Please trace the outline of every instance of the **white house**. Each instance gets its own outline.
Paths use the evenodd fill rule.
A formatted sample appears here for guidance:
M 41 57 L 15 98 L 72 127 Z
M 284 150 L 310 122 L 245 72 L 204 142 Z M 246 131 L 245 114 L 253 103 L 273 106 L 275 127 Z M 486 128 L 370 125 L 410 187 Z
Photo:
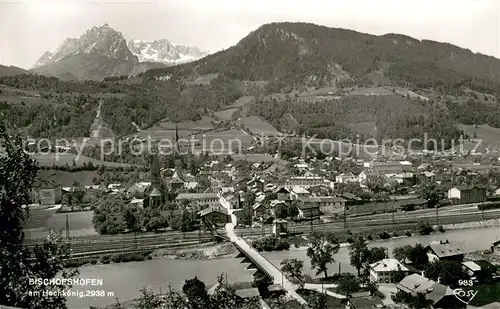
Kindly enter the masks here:
M 285 181 L 284 187 L 289 189 L 293 187 L 294 186 L 299 186 L 303 187 L 307 189 L 311 187 L 322 185 L 328 186 L 329 187 L 333 189 L 334 185 L 334 183 L 330 181 L 329 180 L 319 176 L 293 176 L 295 177 L 291 177 Z
M 374 263 L 370 265 L 370 278 L 371 282 L 378 283 L 396 283 L 393 277 L 393 271 L 403 271 L 405 276 L 409 275 L 410 271 L 409 269 L 397 260 L 392 258 L 387 258 L 389 259 L 384 259 Z
M 459 200 L 461 196 L 461 190 L 459 188 L 455 187 L 454 187 L 448 190 L 448 199 L 457 199 Z
M 180 204 L 182 201 L 186 201 L 190 203 L 190 206 L 215 206 L 219 205 L 219 197 L 214 193 L 179 193 L 175 199 L 175 203 L 176 202 Z
M 310 192 L 304 188 L 300 186 L 293 186 L 291 190 L 291 193 L 292 199 L 298 199 L 305 198 L 310 196 Z
M 338 183 L 342 183 L 357 182 L 358 180 L 356 176 L 351 172 L 346 172 L 348 173 L 343 173 L 335 177 L 335 181 Z

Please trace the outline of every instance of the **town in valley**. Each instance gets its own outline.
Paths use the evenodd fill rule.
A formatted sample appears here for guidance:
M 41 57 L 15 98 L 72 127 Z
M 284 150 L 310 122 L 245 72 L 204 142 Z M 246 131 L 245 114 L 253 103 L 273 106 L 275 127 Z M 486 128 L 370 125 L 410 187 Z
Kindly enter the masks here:
M 123 28 L 107 22 L 80 31 L 81 37 L 62 39 L 57 49 L 40 54 L 29 70 L 0 61 L 0 308 L 13 309 L 273 309 L 296 308 L 322 309 L 429 308 L 500 309 L 500 59 L 449 44 L 397 34 L 374 35 L 335 27 L 299 22 L 264 23 L 227 48 L 214 52 L 195 46 L 176 44 L 162 37 L 147 41 L 130 37 Z

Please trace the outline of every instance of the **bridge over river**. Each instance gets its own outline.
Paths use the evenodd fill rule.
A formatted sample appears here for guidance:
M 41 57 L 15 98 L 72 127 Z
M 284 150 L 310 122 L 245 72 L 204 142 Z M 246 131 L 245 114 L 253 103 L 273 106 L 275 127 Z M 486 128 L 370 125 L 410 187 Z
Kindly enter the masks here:
M 306 302 L 296 291 L 298 286 L 289 281 L 281 271 L 268 260 L 252 247 L 243 239 L 237 236 L 234 231 L 237 221 L 230 204 L 222 197 L 220 197 L 220 202 L 222 206 L 226 208 L 231 216 L 231 222 L 226 224 L 225 228 L 226 228 L 227 235 L 232 243 L 233 243 L 240 253 L 240 257 L 244 256 L 246 261 L 258 268 L 262 272 L 273 280 L 274 284 L 280 285 L 284 291 L 286 291 L 288 295 L 302 304 L 306 304 Z

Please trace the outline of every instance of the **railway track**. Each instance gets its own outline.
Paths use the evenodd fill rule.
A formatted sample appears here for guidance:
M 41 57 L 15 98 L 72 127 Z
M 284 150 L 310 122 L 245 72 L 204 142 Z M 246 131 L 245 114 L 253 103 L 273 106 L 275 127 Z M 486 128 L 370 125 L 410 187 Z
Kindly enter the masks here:
M 373 231 L 389 230 L 394 228 L 401 229 L 413 229 L 419 220 L 426 219 L 432 224 L 454 224 L 500 218 L 500 210 L 492 210 L 481 213 L 477 211 L 467 211 L 445 212 L 439 216 L 438 222 L 434 212 L 406 213 L 395 213 L 393 222 L 392 213 L 382 214 L 372 216 L 348 217 L 345 226 L 343 220 L 325 223 L 303 224 L 289 224 L 289 231 L 296 233 L 308 233 L 312 230 L 338 232 L 347 230 L 358 231 L 375 230 Z M 152 233 L 135 235 L 131 234 L 121 235 L 100 235 L 85 237 L 70 238 L 69 243 L 74 254 L 81 254 L 89 252 L 119 251 L 175 247 L 198 244 L 213 241 L 210 233 L 206 231 L 185 232 L 178 232 Z M 238 228 L 234 230 L 239 236 L 268 235 L 272 232 L 270 225 L 263 228 Z M 25 246 L 32 247 L 45 239 L 29 239 L 25 241 Z M 226 233 L 221 229 L 220 234 Z
M 418 221 L 422 219 L 427 219 L 432 224 L 437 224 L 441 225 L 462 223 L 494 219 L 500 218 L 500 211 L 495 211 L 485 212 L 483 214 L 477 212 L 463 213 L 453 213 L 440 215 L 437 221 L 435 214 L 428 213 L 409 217 L 402 217 L 404 216 L 395 217 L 393 222 L 391 213 L 387 213 L 385 218 L 372 219 L 369 217 L 358 217 L 348 218 L 344 227 L 344 220 L 339 220 L 334 222 L 307 224 L 293 224 L 288 226 L 289 231 L 297 233 L 306 233 L 312 230 L 329 231 L 336 232 L 348 229 L 355 230 L 366 230 L 378 228 L 380 229 L 385 228 L 389 229 L 394 228 L 414 228 Z M 240 236 L 249 236 L 262 234 L 262 228 L 253 228 L 251 232 L 249 228 L 239 228 L 234 231 Z M 264 234 L 268 234 L 272 231 L 270 227 L 264 227 Z

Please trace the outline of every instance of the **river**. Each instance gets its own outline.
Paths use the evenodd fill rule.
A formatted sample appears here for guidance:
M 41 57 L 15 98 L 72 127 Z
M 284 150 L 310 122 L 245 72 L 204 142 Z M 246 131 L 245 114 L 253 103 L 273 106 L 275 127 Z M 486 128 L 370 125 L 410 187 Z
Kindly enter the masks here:
M 139 296 L 139 289 L 145 286 L 151 288 L 156 292 L 165 291 L 170 284 L 173 288 L 181 288 L 185 280 L 197 276 L 209 286 L 215 284 L 218 274 L 223 273 L 227 274 L 228 282 L 242 282 L 251 281 L 251 271 L 245 269 L 246 265 L 242 264 L 235 258 L 201 261 L 187 260 L 152 260 L 141 262 L 134 262 L 123 264 L 114 264 L 87 266 L 79 268 L 81 278 L 95 278 L 102 279 L 104 285 L 91 287 L 74 287 L 81 292 L 92 289 L 115 293 L 111 296 L 95 298 L 88 298 L 68 297 L 68 309 L 87 309 L 91 306 L 103 306 L 115 302 L 115 297 L 122 301 L 129 300 Z M 468 252 L 486 249 L 500 237 L 500 228 L 496 227 L 489 228 L 456 230 L 425 236 L 405 237 L 373 242 L 369 246 L 386 246 L 391 254 L 394 247 L 419 243 L 425 245 L 433 241 L 445 240 L 458 241 Z M 304 261 L 304 273 L 314 276 L 315 272 L 311 268 L 305 251 L 293 248 L 289 251 L 263 253 L 278 268 L 281 261 L 286 258 L 296 258 Z M 348 248 L 343 247 L 335 256 L 336 262 L 330 265 L 329 272 L 334 273 L 339 271 L 339 263 L 341 272 L 355 272 L 354 268 L 349 265 L 349 255 Z

